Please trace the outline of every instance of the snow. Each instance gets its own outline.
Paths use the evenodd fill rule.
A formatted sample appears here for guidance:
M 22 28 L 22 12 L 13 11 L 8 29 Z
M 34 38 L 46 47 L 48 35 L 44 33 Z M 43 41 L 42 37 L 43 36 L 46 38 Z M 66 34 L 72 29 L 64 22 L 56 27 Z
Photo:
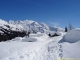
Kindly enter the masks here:
M 80 28 L 75 28 L 77 29 L 74 29 L 66 33 L 66 34 L 63 38 L 63 39 L 65 42 L 74 43 L 78 41 L 80 41 Z
M 22 42 L 34 42 L 38 40 L 34 38 L 25 38 L 27 39 L 23 39 Z
M 79 40 L 73 43 L 63 41 L 64 34 L 65 36 L 69 33 L 77 34 L 78 34 L 78 31 L 80 31 L 80 29 L 76 29 L 72 30 L 67 33 L 62 32 L 58 32 L 62 35 L 54 37 L 50 37 L 45 33 L 41 33 L 39 32 L 35 34 L 30 34 L 30 37 L 26 37 L 26 36 L 22 38 L 23 37 L 17 37 L 11 40 L 9 40 L 5 42 L 0 42 L 0 60 L 80 60 L 80 42 Z M 67 37 L 66 37 L 67 39 L 70 35 Z M 79 36 L 77 37 L 78 39 L 79 37 Z M 75 32 L 70 32 L 73 31 Z M 76 38 L 76 36 L 74 37 Z M 61 41 L 62 39 L 62 43 Z
M 42 34 L 30 34 L 30 37 L 37 37 L 42 36 Z
M 1 19 L 0 20 L 0 25 L 3 25 L 6 24 L 4 25 L 9 24 L 7 22 Z
M 22 43 L 22 42 L 17 43 L 19 42 L 3 43 L 3 42 L 0 44 L 0 47 L 4 44 L 4 46 L 0 49 L 0 60 L 32 60 L 37 57 L 35 57 L 37 53 L 38 54 L 39 52 L 38 50 L 41 48 L 41 43 L 28 43 L 27 42 L 25 43 L 25 42 Z M 40 47 L 38 48 L 38 47 Z M 42 44 L 43 45 L 43 44 Z M 5 47 L 6 47 L 6 48 Z M 37 51 L 38 51 L 38 52 Z
M 45 42 L 36 42 L 36 41 L 33 43 L 33 42 L 28 42 L 28 41 L 34 41 L 34 40 L 37 40 L 38 41 L 38 39 L 39 39 L 39 41 L 40 41 L 40 39 L 43 39 L 43 41 L 45 40 L 44 37 L 42 38 L 41 37 L 37 38 L 35 37 L 33 38 L 31 37 L 31 38 L 25 38 L 25 37 L 24 38 L 18 37 L 11 40 L 11 41 L 7 41 L 7 42 L 0 42 L 0 60 L 36 60 L 39 59 L 39 60 L 44 58 L 40 58 L 44 56 L 41 56 L 41 54 L 43 54 L 44 51 L 43 51 L 45 48 L 44 47 L 45 47 L 45 45 L 47 42 L 45 43 Z M 41 51 L 42 50 L 42 51 Z M 40 56 L 41 56 L 41 57 Z
M 49 30 L 51 31 L 55 31 L 64 32 L 64 29 L 58 26 L 49 26 Z
M 13 42 L 14 41 L 18 41 L 19 42 L 20 41 L 21 42 L 23 38 L 19 37 L 17 37 L 15 38 L 11 40 L 9 40 Z
M 75 59 L 79 58 L 80 58 L 80 40 L 79 42 L 71 43 L 64 43 L 66 42 L 62 43 L 60 44 L 62 44 L 62 48 L 61 48 L 63 51 L 62 50 L 63 58 L 77 58 Z M 79 60 L 80 60 L 80 59 L 79 59 Z

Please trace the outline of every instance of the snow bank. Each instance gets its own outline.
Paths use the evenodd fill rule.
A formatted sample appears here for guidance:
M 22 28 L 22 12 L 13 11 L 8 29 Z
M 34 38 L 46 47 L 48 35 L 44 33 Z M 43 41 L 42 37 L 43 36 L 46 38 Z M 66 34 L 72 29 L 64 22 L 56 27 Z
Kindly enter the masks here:
M 80 41 L 80 28 L 76 28 L 78 29 L 74 29 L 72 30 L 67 32 L 63 38 L 63 39 L 65 42 L 74 43 L 78 41 Z

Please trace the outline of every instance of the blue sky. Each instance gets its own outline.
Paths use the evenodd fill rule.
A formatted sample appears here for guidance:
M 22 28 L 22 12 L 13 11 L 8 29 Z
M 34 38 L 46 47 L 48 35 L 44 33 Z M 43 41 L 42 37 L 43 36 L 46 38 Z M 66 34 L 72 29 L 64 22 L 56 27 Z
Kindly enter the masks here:
M 49 25 L 54 25 L 54 24 L 58 25 L 62 27 L 64 27 L 68 25 L 70 23 L 75 27 L 80 27 L 80 0 L 0 0 L 0 19 L 7 20 L 7 21 L 10 20 L 27 20 L 25 19 L 33 20 L 39 22 L 43 22 Z

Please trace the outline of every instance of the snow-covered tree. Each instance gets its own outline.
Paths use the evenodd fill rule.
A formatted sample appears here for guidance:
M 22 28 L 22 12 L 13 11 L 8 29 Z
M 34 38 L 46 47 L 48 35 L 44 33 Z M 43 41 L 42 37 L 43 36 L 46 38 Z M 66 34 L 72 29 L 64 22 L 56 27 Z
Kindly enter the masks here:
M 73 28 L 72 24 L 70 22 L 69 24 L 69 30 L 72 30 Z

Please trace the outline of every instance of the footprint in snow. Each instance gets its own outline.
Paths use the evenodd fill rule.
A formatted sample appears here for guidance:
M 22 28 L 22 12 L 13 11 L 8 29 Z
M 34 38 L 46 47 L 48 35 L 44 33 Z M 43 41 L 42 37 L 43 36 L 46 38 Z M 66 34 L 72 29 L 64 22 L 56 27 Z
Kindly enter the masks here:
M 24 56 L 19 56 L 20 58 L 24 58 Z

